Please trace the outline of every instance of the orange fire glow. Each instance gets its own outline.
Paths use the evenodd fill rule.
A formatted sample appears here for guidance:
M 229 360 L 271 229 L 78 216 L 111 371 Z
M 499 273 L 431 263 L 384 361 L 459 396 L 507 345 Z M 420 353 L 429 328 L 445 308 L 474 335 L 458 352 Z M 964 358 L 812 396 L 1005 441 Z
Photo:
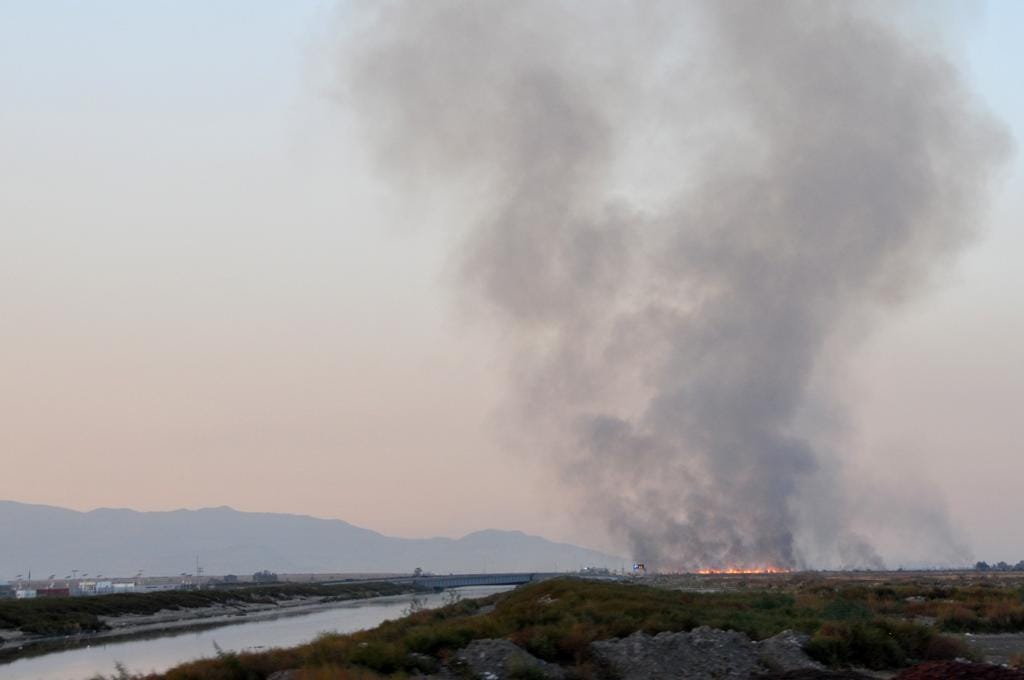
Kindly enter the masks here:
M 791 569 L 769 566 L 746 566 L 738 567 L 730 566 L 730 567 L 698 569 L 691 573 L 706 575 L 732 575 L 773 574 L 789 573 Z

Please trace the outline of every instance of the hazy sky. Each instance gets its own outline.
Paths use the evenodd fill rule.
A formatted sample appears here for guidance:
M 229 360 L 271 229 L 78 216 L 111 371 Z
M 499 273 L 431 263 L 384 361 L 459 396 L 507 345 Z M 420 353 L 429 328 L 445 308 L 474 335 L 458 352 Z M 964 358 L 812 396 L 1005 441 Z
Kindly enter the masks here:
M 508 369 L 491 330 L 460 305 L 452 270 L 457 234 L 425 225 L 417 205 L 404 205 L 376 178 L 356 138 L 334 78 L 337 41 L 354 14 L 338 3 L 312 0 L 180 2 L 0 0 L 0 463 L 0 498 L 86 509 L 103 506 L 161 509 L 218 505 L 334 517 L 399 536 L 456 535 L 486 527 L 513 528 L 593 544 L 599 538 L 580 534 L 540 456 L 509 451 L 499 412 Z M 984 234 L 930 294 L 889 318 L 855 360 L 845 401 L 852 414 L 853 468 L 882 487 L 900 486 L 912 495 L 942 499 L 978 559 L 1024 559 L 1021 410 L 1024 399 L 1023 173 L 1019 154 L 1008 166 Z M 981 97 L 1019 140 L 1024 138 L 1024 91 L 1019 76 L 1024 3 L 1005 1 L 951 6 L 918 28 L 943 40 Z M 876 507 L 881 518 L 901 507 Z

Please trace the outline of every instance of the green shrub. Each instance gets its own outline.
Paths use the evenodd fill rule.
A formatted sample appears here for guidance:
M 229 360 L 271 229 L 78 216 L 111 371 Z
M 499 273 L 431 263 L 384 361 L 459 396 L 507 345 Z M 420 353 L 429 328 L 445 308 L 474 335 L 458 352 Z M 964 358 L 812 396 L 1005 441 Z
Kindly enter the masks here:
M 379 673 L 390 674 L 405 668 L 409 660 L 407 652 L 398 645 L 390 643 L 377 641 L 360 642 L 352 651 L 349 657 L 351 663 L 371 669 Z
M 979 619 L 977 613 L 973 610 L 966 606 L 961 604 L 948 604 L 939 608 L 937 612 L 937 623 L 942 630 L 957 632 L 974 631 L 979 627 Z
M 822 616 L 827 619 L 832 620 L 846 621 L 853 620 L 866 620 L 871 618 L 875 615 L 865 603 L 845 597 L 830 600 L 825 606 L 822 612 Z
M 811 657 L 829 665 L 851 664 L 864 666 L 873 669 L 885 669 L 904 665 L 907 657 L 906 653 L 885 627 L 870 623 L 855 623 L 835 622 L 825 624 L 811 639 L 806 650 Z
M 941 635 L 931 628 L 910 623 L 883 619 L 868 621 L 844 622 L 831 622 L 824 624 L 812 638 L 807 648 L 808 655 L 828 665 L 860 665 L 877 670 L 904 666 L 911 660 L 940 660 L 971 656 L 971 651 L 963 641 L 957 638 Z
M 410 651 L 423 654 L 436 654 L 442 650 L 456 650 L 464 646 L 477 637 L 476 633 L 472 628 L 465 626 L 437 625 L 439 626 L 419 626 L 408 632 L 404 637 L 405 645 Z
M 958 658 L 962 658 L 974 660 L 980 660 L 976 652 L 961 638 L 949 635 L 936 635 L 927 645 L 921 658 L 925 660 L 952 660 Z

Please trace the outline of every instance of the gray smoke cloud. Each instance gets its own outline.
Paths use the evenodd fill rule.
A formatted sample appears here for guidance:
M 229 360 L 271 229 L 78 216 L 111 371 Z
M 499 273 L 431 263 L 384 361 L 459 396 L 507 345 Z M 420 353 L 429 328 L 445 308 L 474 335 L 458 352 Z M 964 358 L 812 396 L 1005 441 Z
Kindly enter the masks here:
M 1009 146 L 1003 132 L 977 107 L 951 62 L 906 38 L 865 4 L 826 1 L 641 3 L 465 2 L 437 1 L 375 5 L 347 38 L 343 54 L 346 105 L 355 111 L 382 171 L 401 191 L 449 196 L 447 219 L 466 229 L 460 279 L 498 320 L 511 345 L 517 420 L 577 491 L 588 515 L 601 517 L 641 560 L 669 569 L 880 564 L 870 545 L 848 528 L 841 487 L 842 447 L 822 444 L 816 402 L 829 394 L 813 387 L 893 308 L 921 291 L 974 235 L 985 188 Z

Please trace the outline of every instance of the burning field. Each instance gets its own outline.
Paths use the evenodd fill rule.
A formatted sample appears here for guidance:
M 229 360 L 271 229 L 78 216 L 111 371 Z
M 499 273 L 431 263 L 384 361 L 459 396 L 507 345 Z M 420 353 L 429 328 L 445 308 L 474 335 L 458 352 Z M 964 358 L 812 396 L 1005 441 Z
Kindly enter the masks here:
M 778 567 L 764 566 L 757 567 L 741 566 L 736 567 L 708 568 L 695 570 L 693 573 L 701 575 L 746 575 L 769 574 L 782 574 L 789 573 L 793 570 Z

